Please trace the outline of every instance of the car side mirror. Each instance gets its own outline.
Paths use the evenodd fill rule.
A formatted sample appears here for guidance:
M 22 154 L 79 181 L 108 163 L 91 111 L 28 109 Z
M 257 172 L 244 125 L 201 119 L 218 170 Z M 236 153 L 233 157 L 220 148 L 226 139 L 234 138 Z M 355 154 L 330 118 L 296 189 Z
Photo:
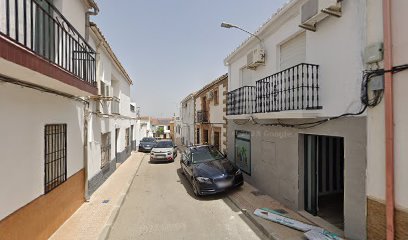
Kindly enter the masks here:
M 191 160 L 189 159 L 188 158 L 186 162 L 188 167 L 189 166 L 191 165 Z
M 177 148 L 177 145 L 174 145 L 174 148 Z

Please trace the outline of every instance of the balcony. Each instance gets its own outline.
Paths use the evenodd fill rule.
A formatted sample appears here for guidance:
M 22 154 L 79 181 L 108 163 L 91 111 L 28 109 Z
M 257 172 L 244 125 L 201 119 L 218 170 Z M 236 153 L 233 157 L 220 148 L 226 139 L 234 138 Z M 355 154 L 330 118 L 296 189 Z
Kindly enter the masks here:
M 197 123 L 208 123 L 208 111 L 197 111 L 196 120 Z
M 97 94 L 96 79 L 96 75 L 95 52 L 81 35 L 53 5 L 46 0 L 39 1 L 37 0 L 0 0 L 0 47 L 7 50 L 0 52 L 1 57 L 10 62 L 12 62 L 34 71 L 38 72 L 46 76 L 40 81 L 33 83 L 47 87 L 57 88 L 57 90 L 67 91 L 66 84 L 85 92 Z M 24 79 L 24 75 L 13 74 L 13 71 L 21 71 L 21 67 L 8 71 L 7 61 L 2 61 L 1 64 L 4 68 L 0 69 L 2 73 L 25 81 L 34 81 L 29 78 Z M 49 78 L 59 80 L 59 83 L 51 82 Z
M 256 86 L 245 86 L 229 92 L 227 96 L 227 115 L 240 115 L 262 113 L 269 113 L 299 110 L 315 110 L 322 109 L 319 102 L 319 75 L 318 73 L 319 65 L 302 63 L 259 80 L 256 82 Z

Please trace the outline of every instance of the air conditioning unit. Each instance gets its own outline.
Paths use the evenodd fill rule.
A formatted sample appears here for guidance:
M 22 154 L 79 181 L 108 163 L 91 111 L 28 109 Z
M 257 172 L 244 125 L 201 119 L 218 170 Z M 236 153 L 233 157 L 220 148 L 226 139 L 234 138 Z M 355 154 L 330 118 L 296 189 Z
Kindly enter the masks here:
M 342 13 L 341 8 L 341 4 L 342 0 L 309 0 L 304 4 L 302 5 L 301 10 L 301 23 L 299 27 L 312 31 L 316 31 L 316 24 L 324 19 L 329 16 L 341 17 Z
M 263 48 L 257 47 L 249 52 L 247 55 L 247 68 L 252 69 L 254 69 L 259 66 L 264 64 L 265 62 L 265 52 Z
M 207 100 L 211 101 L 212 100 L 214 96 L 214 92 L 213 91 L 209 91 L 207 94 Z

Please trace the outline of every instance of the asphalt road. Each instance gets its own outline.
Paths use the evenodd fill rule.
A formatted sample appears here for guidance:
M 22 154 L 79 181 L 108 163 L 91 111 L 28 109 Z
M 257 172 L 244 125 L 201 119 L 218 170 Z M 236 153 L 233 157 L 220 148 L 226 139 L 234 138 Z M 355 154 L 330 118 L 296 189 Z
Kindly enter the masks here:
M 226 197 L 227 193 L 208 197 L 196 198 L 188 181 L 182 174 L 178 157 L 174 163 L 156 164 L 149 163 L 149 155 L 145 157 L 129 190 L 128 194 L 112 227 L 108 239 L 114 240 L 129 239 L 192 239 L 196 240 L 203 239 L 230 239 L 239 240 L 264 239 L 264 237 L 240 211 Z

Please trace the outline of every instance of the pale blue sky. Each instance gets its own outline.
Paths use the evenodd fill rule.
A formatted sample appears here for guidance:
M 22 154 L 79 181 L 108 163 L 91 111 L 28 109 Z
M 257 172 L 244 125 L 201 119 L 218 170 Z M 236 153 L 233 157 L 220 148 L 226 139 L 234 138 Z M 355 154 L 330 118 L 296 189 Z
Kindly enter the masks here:
M 141 114 L 162 117 L 172 116 L 177 110 L 179 103 L 185 96 L 227 72 L 227 68 L 223 64 L 224 58 L 249 36 L 247 34 L 236 29 L 225 29 L 220 27 L 220 23 L 224 21 L 235 24 L 253 32 L 275 12 L 286 0 L 163 0 L 97 0 L 101 13 L 93 19 L 98 25 L 108 40 L 111 46 L 133 80 L 132 95 L 133 100 L 141 107 Z

